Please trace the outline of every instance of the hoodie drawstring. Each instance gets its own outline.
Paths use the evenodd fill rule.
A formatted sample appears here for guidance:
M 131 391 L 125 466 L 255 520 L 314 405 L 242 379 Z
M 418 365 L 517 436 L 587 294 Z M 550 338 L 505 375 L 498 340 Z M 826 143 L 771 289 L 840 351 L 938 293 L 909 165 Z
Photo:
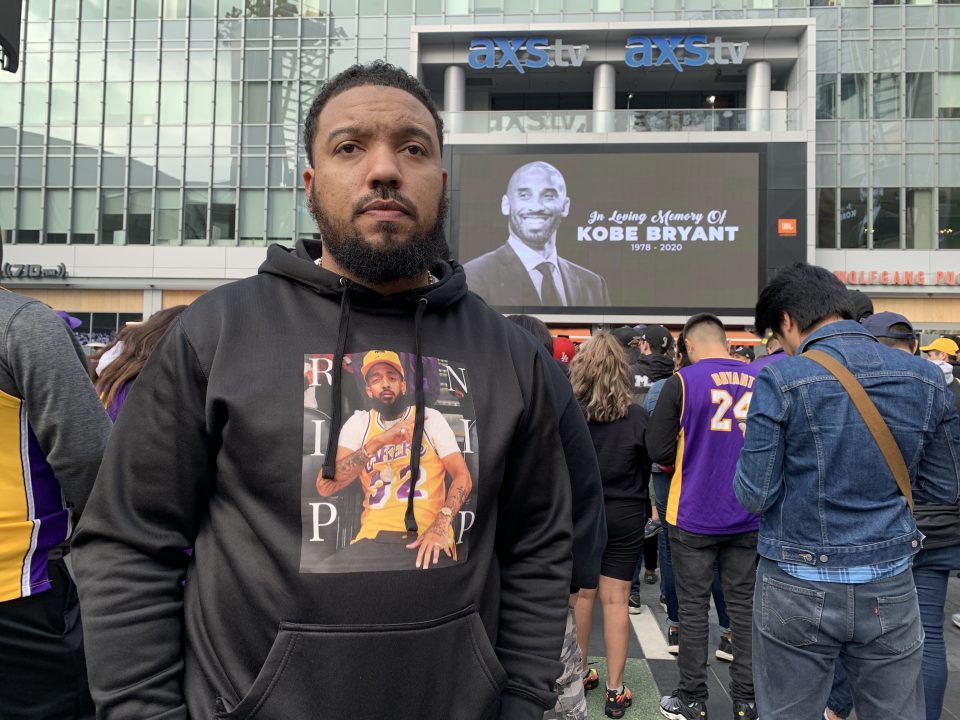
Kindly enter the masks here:
M 335 479 L 336 465 L 336 456 L 342 417 L 342 399 L 341 384 L 343 360 L 347 341 L 349 322 L 351 290 L 354 284 L 345 278 L 339 279 L 344 289 L 341 299 L 337 346 L 333 362 L 332 405 L 332 426 L 328 438 L 328 442 L 322 472 L 322 478 L 329 480 Z
M 405 525 L 407 532 L 418 532 L 418 527 L 414 511 L 414 501 L 417 481 L 419 477 L 420 459 L 425 418 L 425 400 L 423 362 L 421 351 L 421 322 L 428 303 L 427 298 L 421 297 L 418 302 L 414 320 L 415 366 L 415 421 L 411 449 L 410 469 L 411 473 L 409 493 L 407 500 L 407 506 L 404 518 Z

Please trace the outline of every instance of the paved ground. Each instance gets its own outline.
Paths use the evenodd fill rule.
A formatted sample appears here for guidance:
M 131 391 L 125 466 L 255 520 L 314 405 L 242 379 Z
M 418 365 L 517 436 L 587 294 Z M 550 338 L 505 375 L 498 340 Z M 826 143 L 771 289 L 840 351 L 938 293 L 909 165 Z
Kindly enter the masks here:
M 659 593 L 658 586 L 644 585 L 641 596 L 645 606 L 642 614 L 631 616 L 633 630 L 628 651 L 629 658 L 624 681 L 634 692 L 634 705 L 626 713 L 625 720 L 655 720 L 661 717 L 657 709 L 660 695 L 670 693 L 676 686 L 678 680 L 674 658 L 667 653 L 665 635 L 666 617 L 658 602 Z M 960 612 L 960 579 L 951 578 L 944 617 L 949 679 L 941 720 L 960 720 L 960 631 L 950 623 L 950 614 Z M 726 689 L 729 683 L 729 665 L 713 658 L 712 649 L 708 676 L 710 697 L 708 708 L 710 720 L 726 720 L 732 717 L 732 704 Z M 602 612 L 597 608 L 590 646 L 590 657 L 604 679 L 605 675 L 602 634 Z M 600 688 L 588 694 L 589 720 L 604 719 L 602 688 L 602 681 Z M 715 614 L 711 611 L 711 648 L 715 649 L 718 642 L 718 633 Z

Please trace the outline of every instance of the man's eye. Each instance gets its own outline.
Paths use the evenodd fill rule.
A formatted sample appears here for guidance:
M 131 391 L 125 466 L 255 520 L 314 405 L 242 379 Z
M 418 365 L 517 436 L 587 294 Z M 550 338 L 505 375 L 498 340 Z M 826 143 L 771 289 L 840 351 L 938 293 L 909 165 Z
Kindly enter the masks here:
M 337 148 L 337 153 L 348 154 L 353 154 L 358 148 L 356 144 L 350 143 L 344 143 Z
M 423 155 L 426 153 L 422 147 L 416 145 L 412 145 L 405 148 L 407 153 L 416 156 Z

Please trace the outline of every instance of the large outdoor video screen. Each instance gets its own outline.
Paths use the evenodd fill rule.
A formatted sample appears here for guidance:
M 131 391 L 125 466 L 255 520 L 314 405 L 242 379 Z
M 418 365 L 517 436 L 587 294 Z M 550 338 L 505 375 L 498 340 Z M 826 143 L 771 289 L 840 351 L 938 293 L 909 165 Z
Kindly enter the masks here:
M 610 308 L 750 308 L 755 304 L 758 286 L 760 218 L 760 155 L 756 152 L 653 152 L 640 149 L 622 153 L 539 153 L 527 151 L 500 153 L 488 149 L 483 153 L 463 153 L 454 167 L 454 228 L 458 260 L 465 266 L 469 287 L 493 306 L 504 309 L 531 308 L 564 312 Z

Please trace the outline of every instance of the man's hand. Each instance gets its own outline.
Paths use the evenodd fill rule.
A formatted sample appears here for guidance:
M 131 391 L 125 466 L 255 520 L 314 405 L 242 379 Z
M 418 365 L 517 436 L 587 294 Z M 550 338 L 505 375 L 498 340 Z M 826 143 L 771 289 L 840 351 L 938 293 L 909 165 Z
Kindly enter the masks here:
M 432 560 L 433 564 L 438 564 L 441 550 L 448 556 L 452 558 L 452 540 L 448 531 L 449 521 L 442 513 L 438 513 L 434 523 L 415 541 L 405 546 L 409 549 L 419 548 L 415 564 L 417 568 L 428 569 Z
M 381 447 L 411 441 L 414 428 L 415 418 L 411 418 L 395 425 L 380 435 L 376 439 Z

